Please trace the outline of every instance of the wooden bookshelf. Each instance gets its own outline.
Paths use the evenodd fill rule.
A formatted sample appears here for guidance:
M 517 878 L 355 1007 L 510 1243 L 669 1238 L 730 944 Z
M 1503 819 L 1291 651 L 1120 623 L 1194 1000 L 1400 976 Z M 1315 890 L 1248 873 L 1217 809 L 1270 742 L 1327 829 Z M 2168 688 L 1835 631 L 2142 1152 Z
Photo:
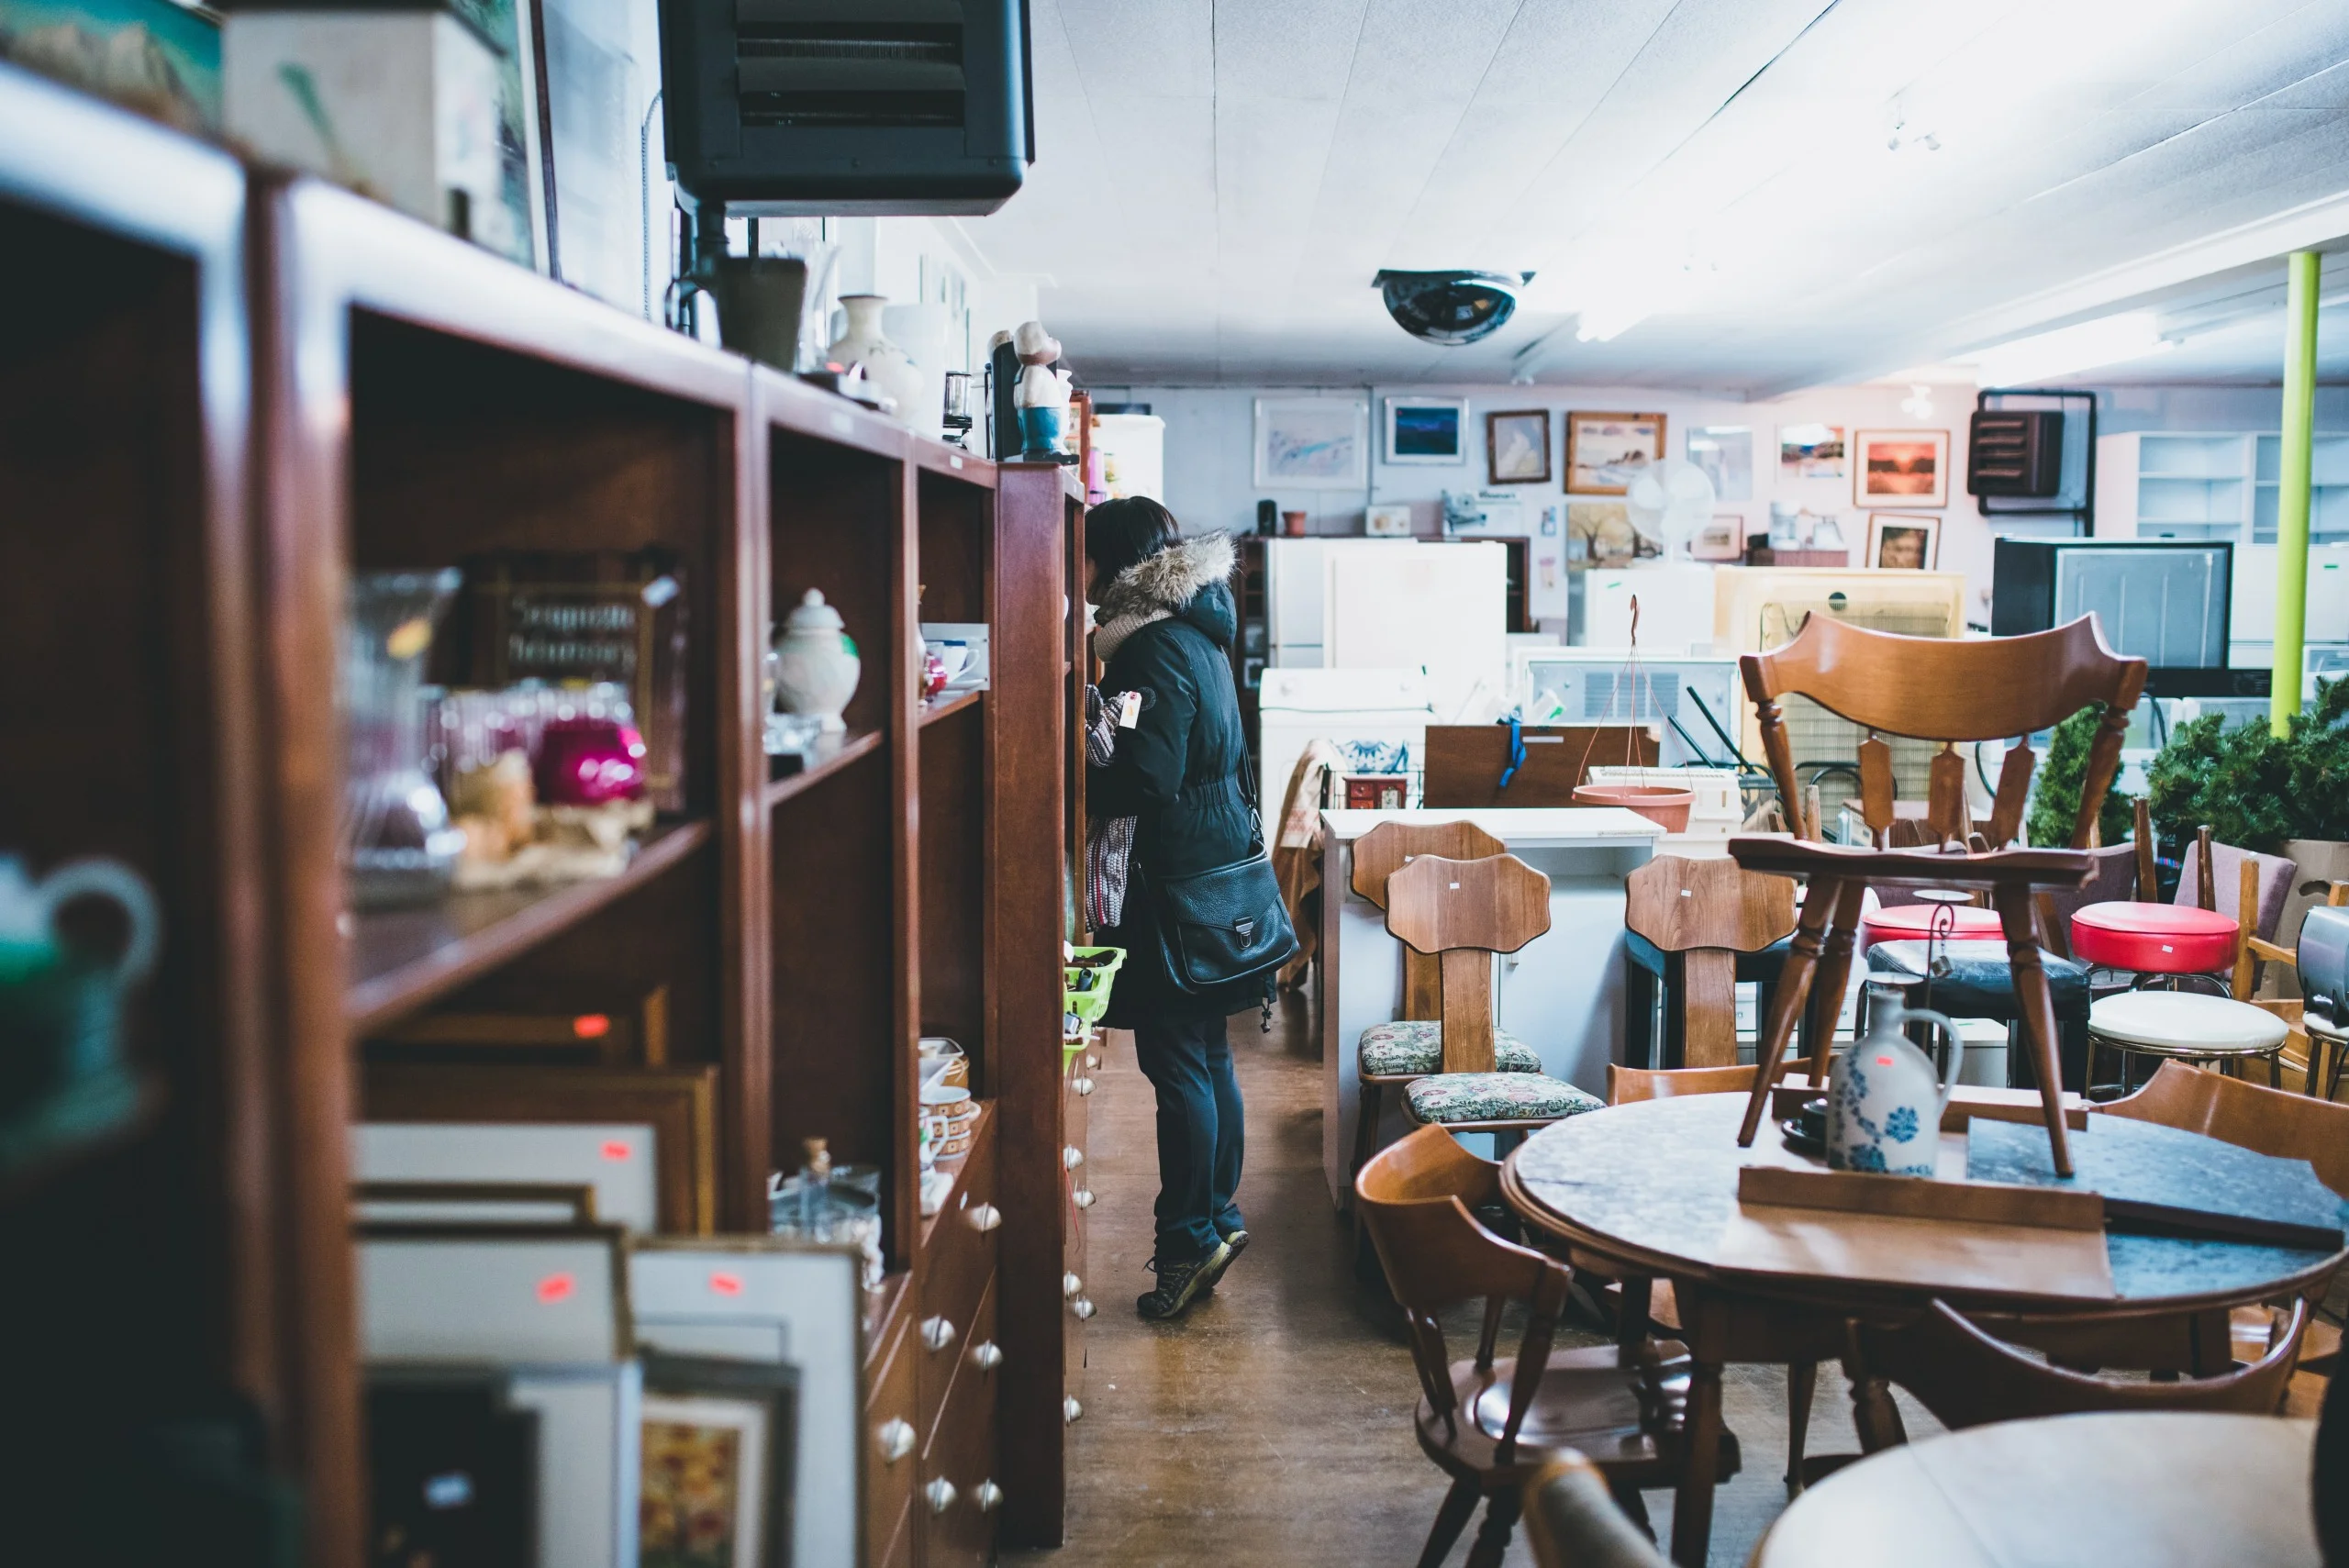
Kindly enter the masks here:
M 763 1231 L 768 1173 L 796 1167 L 806 1137 L 882 1171 L 888 1277 L 869 1304 L 869 1414 L 903 1394 L 924 1440 L 900 1471 L 866 1445 L 869 1563 L 979 1568 L 1005 1539 L 1057 1540 L 1063 1496 L 1060 958 L 1068 855 L 1072 497 L 1063 471 L 999 464 L 918 438 L 856 406 L 643 323 L 336 188 L 270 173 L 0 65 L 0 239 L 41 261 L 41 288 L 12 291 L 0 339 L 0 391 L 12 426 L 50 436 L 0 443 L 0 476 L 17 509 L 0 551 L 16 732 L 41 738 L 0 787 L 31 871 L 101 852 L 139 868 L 164 904 L 166 958 L 130 1016 L 132 1051 L 161 1088 L 148 1121 L 0 1195 L 0 1236 L 15 1266 L 65 1288 L 0 1292 L 11 1392 L 127 1423 L 225 1398 L 252 1417 L 270 1465 L 299 1492 L 307 1563 L 357 1568 L 367 1508 L 345 1162 L 362 1039 L 416 1013 L 613 986 L 663 995 L 670 1064 L 719 1069 L 720 1229 Z M 336 842 L 342 766 L 334 680 L 354 572 L 445 566 L 490 550 L 627 551 L 655 547 L 677 562 L 686 639 L 683 797 L 611 880 L 361 913 L 348 909 Z M 761 746 L 760 672 L 772 625 L 819 586 L 860 646 L 863 673 L 839 742 L 780 777 Z M 981 1131 L 940 1215 L 918 1212 L 918 1038 L 950 1033 L 970 1051 Z M 916 656 L 921 617 L 990 625 L 994 684 L 924 708 Z M 1000 1374 L 925 1351 L 913 1323 L 954 1313 L 1004 1346 Z M 911 1507 L 907 1474 L 952 1478 L 966 1502 L 939 1516 Z

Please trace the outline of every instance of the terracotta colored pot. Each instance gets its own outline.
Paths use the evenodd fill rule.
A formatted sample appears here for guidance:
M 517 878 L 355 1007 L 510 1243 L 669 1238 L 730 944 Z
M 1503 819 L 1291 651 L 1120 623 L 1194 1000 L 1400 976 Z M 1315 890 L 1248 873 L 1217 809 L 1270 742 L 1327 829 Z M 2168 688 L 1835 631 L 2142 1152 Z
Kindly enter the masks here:
M 1575 787 L 1571 797 L 1575 805 L 1589 806 L 1619 806 L 1630 809 L 1659 824 L 1667 833 L 1685 831 L 1693 807 L 1694 793 L 1687 788 L 1631 784 L 1585 784 Z

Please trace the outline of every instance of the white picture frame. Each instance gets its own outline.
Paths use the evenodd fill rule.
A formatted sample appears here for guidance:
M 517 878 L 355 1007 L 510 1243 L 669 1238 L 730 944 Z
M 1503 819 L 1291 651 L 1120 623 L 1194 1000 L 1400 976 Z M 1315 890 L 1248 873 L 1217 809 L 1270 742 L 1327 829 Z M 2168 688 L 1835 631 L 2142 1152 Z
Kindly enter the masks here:
M 1415 466 L 1465 466 L 1468 460 L 1468 400 L 1464 398 L 1403 395 L 1385 398 L 1383 460 L 1388 465 Z
M 1254 484 L 1257 489 L 1275 491 L 1366 489 L 1368 467 L 1367 404 L 1359 398 L 1264 399 L 1254 402 Z
M 1864 563 L 1869 569 L 1937 571 L 1938 546 L 1942 519 L 1938 515 L 1870 512 Z M 1887 549 L 1896 558 L 1887 562 Z
M 597 1364 L 629 1360 L 635 1351 L 629 1300 L 627 1231 L 616 1225 L 372 1224 L 358 1227 L 356 1251 L 360 1354 L 371 1364 L 469 1362 L 504 1364 Z
M 589 1186 L 594 1192 L 596 1218 L 647 1234 L 659 1230 L 659 1150 L 655 1128 L 646 1124 L 363 1122 L 351 1129 L 351 1179 L 357 1183 L 517 1183 Z
M 1753 428 L 1747 426 L 1700 426 L 1688 428 L 1684 437 L 1687 459 L 1705 472 L 1714 485 L 1717 501 L 1731 505 L 1753 500 Z

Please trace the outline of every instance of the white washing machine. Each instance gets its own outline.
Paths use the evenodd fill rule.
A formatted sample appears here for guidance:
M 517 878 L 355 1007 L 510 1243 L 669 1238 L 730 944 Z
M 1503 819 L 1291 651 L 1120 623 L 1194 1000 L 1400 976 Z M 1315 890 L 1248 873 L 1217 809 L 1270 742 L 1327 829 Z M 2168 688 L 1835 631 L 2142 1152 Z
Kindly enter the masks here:
M 1432 716 L 1429 676 L 1418 670 L 1366 668 L 1273 668 L 1264 671 L 1259 697 L 1259 758 L 1261 803 L 1267 847 L 1274 846 L 1291 773 L 1309 744 L 1316 740 L 1397 741 L 1407 748 L 1408 772 L 1416 773 L 1423 767 L 1426 729 Z

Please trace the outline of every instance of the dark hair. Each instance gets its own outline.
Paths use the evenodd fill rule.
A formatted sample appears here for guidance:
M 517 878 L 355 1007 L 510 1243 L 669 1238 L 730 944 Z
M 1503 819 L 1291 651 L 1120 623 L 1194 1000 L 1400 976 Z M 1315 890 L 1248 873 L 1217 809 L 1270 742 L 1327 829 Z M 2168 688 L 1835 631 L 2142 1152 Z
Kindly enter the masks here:
M 1160 502 L 1147 497 L 1134 496 L 1109 500 L 1090 509 L 1085 516 L 1085 551 L 1109 580 L 1179 541 L 1181 527 L 1172 513 Z

